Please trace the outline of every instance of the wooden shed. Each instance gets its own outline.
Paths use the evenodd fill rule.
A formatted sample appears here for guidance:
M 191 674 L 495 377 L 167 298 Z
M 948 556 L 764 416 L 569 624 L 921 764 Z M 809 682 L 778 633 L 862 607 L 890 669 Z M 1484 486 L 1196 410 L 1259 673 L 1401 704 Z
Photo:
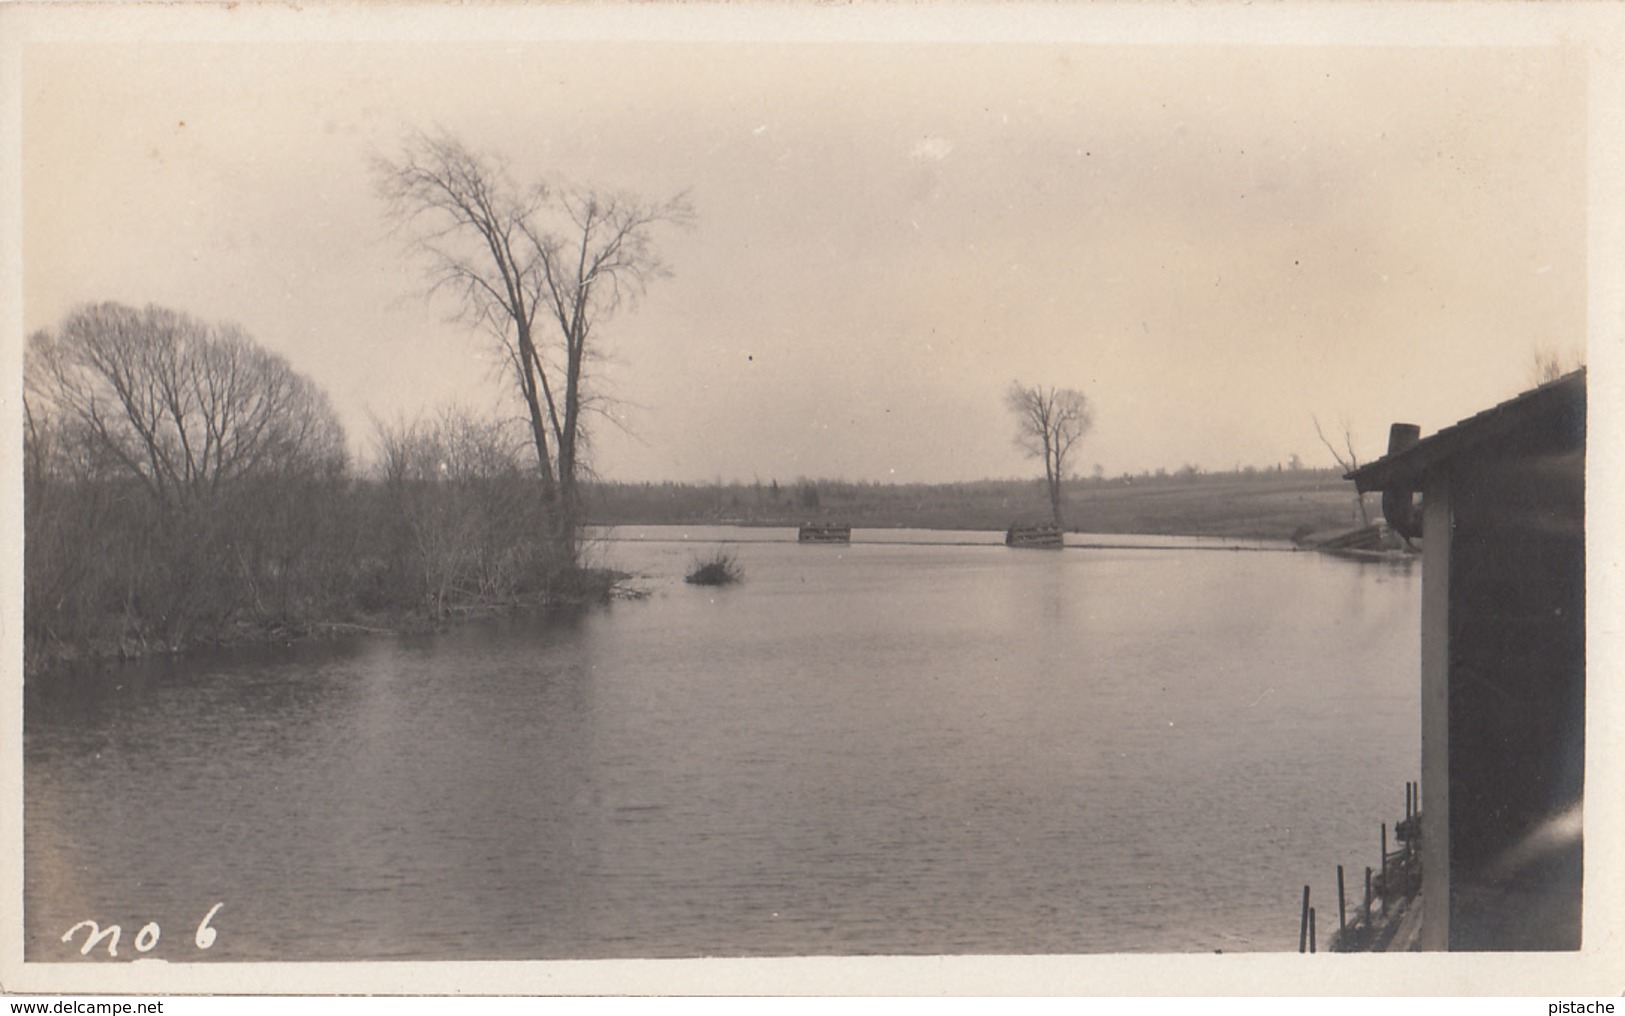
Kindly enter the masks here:
M 1548 950 L 1580 948 L 1583 871 L 1581 831 L 1585 746 L 1585 512 L 1586 374 L 1582 368 L 1419 441 L 1415 426 L 1395 424 L 1388 455 L 1348 475 L 1360 492 L 1380 491 L 1389 524 L 1423 544 L 1421 659 L 1422 948 L 1462 950 Z

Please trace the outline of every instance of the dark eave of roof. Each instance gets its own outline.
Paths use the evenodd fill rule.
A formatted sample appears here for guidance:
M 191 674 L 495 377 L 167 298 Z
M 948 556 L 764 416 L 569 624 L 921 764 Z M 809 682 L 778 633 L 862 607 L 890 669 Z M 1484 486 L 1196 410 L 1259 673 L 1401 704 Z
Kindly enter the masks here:
M 1583 405 L 1586 387 L 1586 369 L 1582 368 L 1558 379 L 1526 392 L 1446 428 L 1400 452 L 1386 456 L 1345 475 L 1345 479 L 1353 480 L 1360 493 L 1377 490 L 1415 491 L 1420 489 L 1423 476 L 1436 465 L 1464 451 L 1514 432 L 1548 414 L 1560 412 L 1575 404 Z

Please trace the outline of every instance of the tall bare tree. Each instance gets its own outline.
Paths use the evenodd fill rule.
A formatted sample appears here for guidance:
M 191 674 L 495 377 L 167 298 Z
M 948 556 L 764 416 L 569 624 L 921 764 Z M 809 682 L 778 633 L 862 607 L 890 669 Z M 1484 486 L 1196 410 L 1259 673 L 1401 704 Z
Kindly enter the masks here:
M 1074 389 L 1014 383 L 1006 393 L 1006 405 L 1017 420 L 1016 444 L 1031 457 L 1041 458 L 1044 462 L 1046 485 L 1055 525 L 1062 526 L 1062 483 L 1065 477 L 1068 458 L 1075 444 L 1092 427 L 1093 411 L 1084 394 Z
M 562 551 L 573 556 L 580 507 L 578 487 L 587 429 L 582 415 L 595 405 L 587 367 L 598 352 L 595 328 L 669 270 L 653 244 L 657 226 L 688 223 L 692 215 L 684 196 L 651 202 L 632 196 L 514 181 L 499 161 L 472 151 L 451 135 L 409 137 L 398 160 L 379 159 L 375 165 L 378 190 L 409 248 L 427 263 L 431 292 L 454 296 L 462 316 L 495 337 L 528 414 L 529 430 L 555 535 Z
M 1327 438 L 1317 417 L 1312 415 L 1312 421 L 1319 439 L 1331 454 L 1345 475 L 1357 471 L 1361 466 L 1352 442 L 1352 429 L 1346 421 L 1342 424 L 1342 438 L 1344 447 L 1342 451 Z M 1354 497 L 1355 505 L 1362 526 L 1369 526 L 1371 522 L 1364 495 L 1356 492 Z

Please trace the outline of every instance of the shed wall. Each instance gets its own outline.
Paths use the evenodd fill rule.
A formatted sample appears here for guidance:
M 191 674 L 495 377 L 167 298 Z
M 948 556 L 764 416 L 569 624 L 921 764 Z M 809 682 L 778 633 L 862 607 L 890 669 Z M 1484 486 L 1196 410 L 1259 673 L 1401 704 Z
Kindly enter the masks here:
M 1450 475 L 1452 530 L 1450 534 L 1448 724 L 1450 903 L 1449 939 L 1452 950 L 1578 949 L 1582 876 L 1580 842 L 1555 839 L 1548 833 L 1582 799 L 1584 778 L 1584 477 L 1582 420 L 1555 419 L 1511 441 L 1452 463 Z

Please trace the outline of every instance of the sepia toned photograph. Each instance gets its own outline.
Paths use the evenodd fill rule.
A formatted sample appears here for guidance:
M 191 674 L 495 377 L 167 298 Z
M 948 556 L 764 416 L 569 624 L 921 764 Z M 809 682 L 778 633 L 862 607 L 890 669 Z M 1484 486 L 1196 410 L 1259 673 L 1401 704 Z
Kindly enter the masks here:
M 1358 4 L 1188 11 L 1171 6 L 605 6 L 1 10 L 9 114 L 5 436 L 12 442 L 6 729 L 16 897 L 4 937 L 13 983 L 175 990 L 194 969 L 316 964 L 313 992 L 368 982 L 388 960 L 435 968 L 505 960 L 518 975 L 589 960 L 591 991 L 675 990 L 617 978 L 617 961 L 872 959 L 1074 957 L 1055 990 L 1118 961 L 1116 991 L 1168 993 L 1148 960 L 1200 962 L 1203 978 L 1273 955 L 1311 985 L 1417 993 L 1429 974 L 1399 954 L 1508 954 L 1595 987 L 1617 886 L 1593 835 L 1612 811 L 1599 717 L 1619 717 L 1596 658 L 1596 504 L 1613 488 L 1587 418 L 1620 343 L 1598 133 L 1618 55 L 1565 5 L 1374 12 Z M 1351 981 L 1348 953 L 1393 956 Z M 819 973 L 800 990 L 841 994 L 840 976 Z

